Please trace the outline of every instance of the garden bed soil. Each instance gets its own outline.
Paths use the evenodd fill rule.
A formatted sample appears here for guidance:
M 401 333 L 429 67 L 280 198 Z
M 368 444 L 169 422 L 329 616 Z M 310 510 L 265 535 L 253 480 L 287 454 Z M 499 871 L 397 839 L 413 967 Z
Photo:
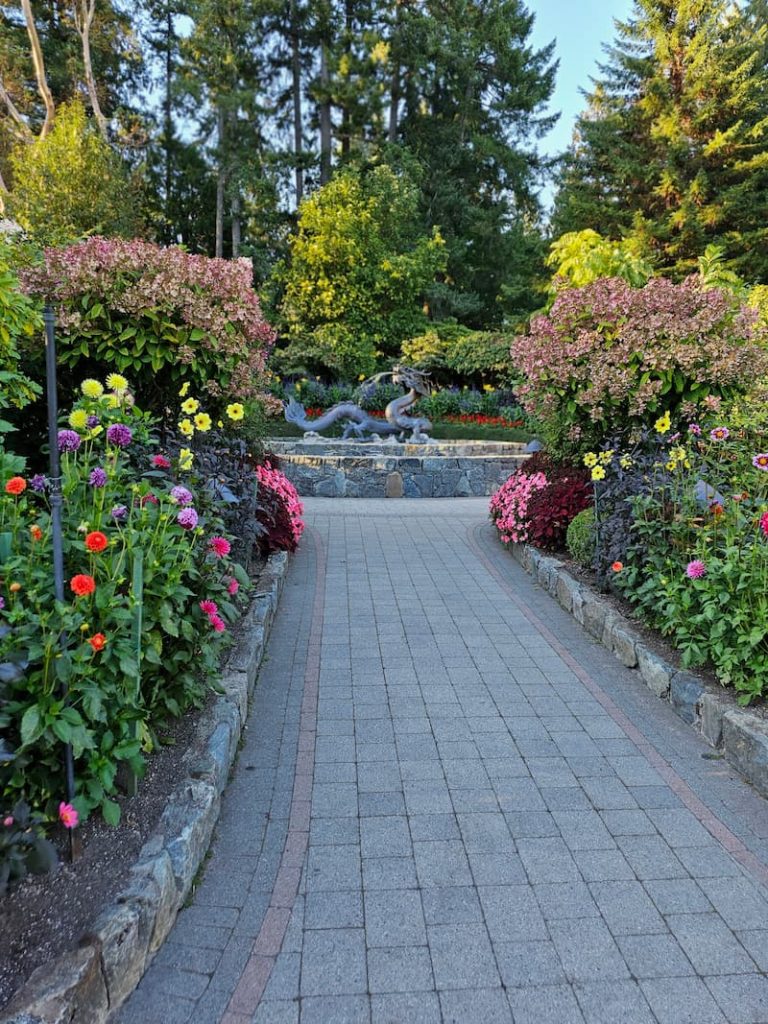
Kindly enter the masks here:
M 162 745 L 147 761 L 147 770 L 134 797 L 120 797 L 121 817 L 118 827 L 111 827 L 96 815 L 79 829 L 82 840 L 83 854 L 75 864 L 68 861 L 68 837 L 59 837 L 60 866 L 53 872 L 42 876 L 29 876 L 0 901 L 0 1010 L 36 967 L 77 946 L 106 905 L 110 903 L 123 887 L 143 845 L 156 827 L 171 792 L 187 775 L 188 769 L 183 760 L 193 738 L 199 712 L 190 711 L 161 736 Z

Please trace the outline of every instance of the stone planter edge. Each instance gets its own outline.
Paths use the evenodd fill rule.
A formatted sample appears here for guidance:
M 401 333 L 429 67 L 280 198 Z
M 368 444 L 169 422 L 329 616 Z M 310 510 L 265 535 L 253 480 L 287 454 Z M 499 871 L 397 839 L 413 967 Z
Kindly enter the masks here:
M 652 651 L 630 621 L 590 587 L 572 576 L 561 561 L 527 544 L 509 544 L 508 548 L 515 559 L 594 639 L 610 650 L 625 667 L 635 669 L 647 687 L 658 697 L 668 702 L 679 717 L 703 736 L 711 746 L 722 752 L 726 760 L 764 796 L 768 797 L 768 722 L 750 710 L 740 707 L 730 691 L 714 686 L 692 673 L 678 668 Z
M 221 693 L 201 717 L 187 755 L 188 776 L 171 792 L 155 831 L 146 841 L 122 891 L 104 909 L 77 949 L 67 951 L 51 962 L 36 969 L 0 1015 L 0 1024 L 104 1024 L 133 991 L 172 927 L 206 855 L 219 814 L 221 799 L 248 715 L 249 704 L 284 583 L 288 560 L 287 552 L 274 552 L 269 558 L 240 624 L 237 641 L 230 652 L 220 680 Z

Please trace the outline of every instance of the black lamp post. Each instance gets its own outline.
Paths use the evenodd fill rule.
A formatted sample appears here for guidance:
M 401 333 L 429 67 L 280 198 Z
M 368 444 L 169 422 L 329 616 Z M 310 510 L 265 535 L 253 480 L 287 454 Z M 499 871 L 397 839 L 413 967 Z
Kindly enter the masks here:
M 46 304 L 44 312 L 46 355 L 46 380 L 48 411 L 48 429 L 50 456 L 49 471 L 49 490 L 53 551 L 54 586 L 56 601 L 65 602 L 62 524 L 61 518 L 62 502 L 61 476 L 58 440 L 57 378 L 55 342 L 55 316 L 51 307 Z M 75 797 L 74 757 L 71 744 L 65 744 L 65 768 L 67 800 L 71 804 Z M 71 860 L 77 859 L 81 851 L 80 837 L 77 828 L 69 829 Z M 64 648 L 67 636 L 62 632 L 59 645 Z M 66 697 L 66 684 L 63 684 L 63 693 Z

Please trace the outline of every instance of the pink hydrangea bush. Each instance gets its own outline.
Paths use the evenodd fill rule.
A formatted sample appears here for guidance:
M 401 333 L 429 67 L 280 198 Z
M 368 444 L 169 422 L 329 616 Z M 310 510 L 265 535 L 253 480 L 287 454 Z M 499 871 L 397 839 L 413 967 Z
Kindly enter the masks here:
M 606 436 L 641 427 L 649 417 L 669 410 L 674 421 L 700 407 L 709 408 L 745 388 L 768 372 L 768 331 L 758 324 L 756 311 L 740 305 L 731 293 L 718 289 L 702 290 L 694 277 L 679 285 L 659 277 L 636 289 L 620 278 L 608 278 L 560 294 L 547 315 L 534 316 L 527 334 L 515 339 L 512 348 L 512 360 L 528 379 L 518 391 L 528 412 L 542 423 L 550 450 L 589 448 Z
M 61 358 L 71 366 L 85 359 L 130 373 L 145 400 L 164 386 L 167 392 L 183 378 L 217 398 L 246 400 L 260 395 L 265 362 L 276 334 L 264 318 L 253 284 L 251 262 L 246 259 L 228 261 L 191 254 L 178 247 L 164 247 L 145 241 L 94 237 L 62 249 L 47 249 L 43 265 L 23 272 L 24 290 L 53 303 L 58 310 Z

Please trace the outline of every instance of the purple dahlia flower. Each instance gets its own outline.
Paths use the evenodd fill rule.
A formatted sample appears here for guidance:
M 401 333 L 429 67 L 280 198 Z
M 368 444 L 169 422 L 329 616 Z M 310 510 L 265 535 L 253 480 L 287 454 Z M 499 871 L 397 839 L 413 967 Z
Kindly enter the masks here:
M 47 478 L 42 474 L 35 474 L 30 481 L 30 488 L 34 491 L 40 493 L 46 490 L 47 484 Z
M 186 488 L 180 485 L 177 485 L 172 488 L 170 492 L 170 497 L 173 502 L 182 506 L 188 506 L 192 504 L 194 500 L 192 493 Z
M 69 429 L 63 429 L 58 432 L 57 441 L 58 447 L 60 452 L 74 452 L 78 450 L 81 444 L 81 437 L 76 431 Z
M 107 432 L 107 442 L 115 446 L 121 448 L 129 446 L 133 436 L 131 428 L 124 424 L 120 423 L 115 423 L 108 427 Z
M 91 471 L 89 478 L 89 484 L 97 489 L 105 486 L 108 479 L 106 471 L 100 467 L 96 467 Z
M 124 505 L 118 504 L 111 509 L 111 517 L 117 521 L 121 521 L 127 518 L 129 509 Z
M 188 506 L 181 509 L 177 516 L 177 523 L 183 528 L 188 530 L 193 529 L 198 525 L 198 515 L 194 508 Z

